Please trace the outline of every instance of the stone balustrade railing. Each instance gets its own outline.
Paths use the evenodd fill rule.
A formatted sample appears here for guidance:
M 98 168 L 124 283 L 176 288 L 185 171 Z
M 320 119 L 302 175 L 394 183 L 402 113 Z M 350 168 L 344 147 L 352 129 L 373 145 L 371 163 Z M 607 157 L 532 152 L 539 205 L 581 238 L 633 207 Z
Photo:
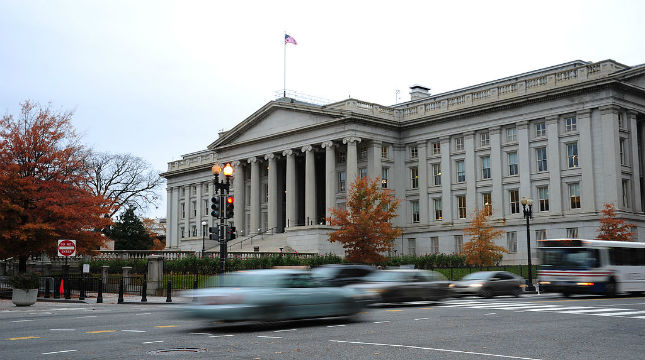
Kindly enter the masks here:
M 174 161 L 168 163 L 168 171 L 174 171 L 191 168 L 202 165 L 211 167 L 210 166 L 217 160 L 214 152 L 203 151 L 203 152 L 185 155 L 183 159 Z

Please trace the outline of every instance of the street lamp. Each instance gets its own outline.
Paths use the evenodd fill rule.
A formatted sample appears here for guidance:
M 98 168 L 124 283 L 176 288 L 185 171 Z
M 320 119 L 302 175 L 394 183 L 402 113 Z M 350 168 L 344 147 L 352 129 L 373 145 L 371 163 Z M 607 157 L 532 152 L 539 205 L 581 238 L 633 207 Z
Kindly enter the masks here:
M 527 242 L 528 264 L 528 282 L 527 291 L 536 291 L 533 285 L 532 272 L 531 250 L 530 239 L 530 220 L 532 217 L 532 210 L 533 200 L 529 198 L 522 197 L 520 202 L 521 202 L 523 209 L 523 215 L 526 220 Z
M 229 217 L 227 213 L 224 209 L 224 198 L 229 194 L 230 184 L 230 180 L 233 174 L 233 168 L 229 162 L 223 168 L 216 162 L 211 169 L 214 176 L 213 182 L 215 189 L 215 195 L 212 200 L 219 205 L 219 211 L 211 214 L 220 220 L 215 228 L 217 229 L 215 237 L 218 241 L 220 246 L 219 256 L 220 260 L 219 271 L 221 274 L 225 269 L 225 265 L 227 249 L 227 233 L 228 227 L 225 223 L 225 220 Z M 221 172 L 225 176 L 225 180 L 220 180 L 219 176 Z M 230 215 L 232 216 L 232 211 Z
M 202 258 L 204 258 L 205 252 L 205 234 L 206 230 L 205 228 L 207 224 L 206 220 L 201 222 L 202 228 Z

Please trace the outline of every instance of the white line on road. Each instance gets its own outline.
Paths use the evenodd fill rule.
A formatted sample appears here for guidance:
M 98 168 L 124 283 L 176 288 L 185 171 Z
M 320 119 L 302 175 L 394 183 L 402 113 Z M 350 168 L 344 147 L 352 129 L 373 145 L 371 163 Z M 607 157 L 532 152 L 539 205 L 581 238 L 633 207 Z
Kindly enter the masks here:
M 418 318 L 414 319 L 414 321 L 424 320 L 428 320 L 428 318 Z
M 28 319 L 26 320 L 18 320 L 10 321 L 15 323 L 20 322 L 26 322 L 35 321 L 33 320 Z
M 628 315 L 641 314 L 645 314 L 645 311 L 628 311 L 626 312 L 615 312 L 599 314 L 592 314 L 590 315 L 603 316 L 621 316 Z
M 140 313 L 134 315 L 150 315 L 152 314 L 148 312 L 146 313 Z
M 339 327 L 343 327 L 347 326 L 342 324 L 340 325 L 330 325 L 326 326 L 329 328 Z
M 57 328 L 59 329 L 50 329 L 50 331 L 75 331 L 75 329 Z
M 139 330 L 120 330 L 123 332 L 129 332 L 140 333 L 144 333 L 147 331 Z
M 490 315 L 494 315 L 497 313 L 488 313 L 483 315 L 487 316 Z
M 571 314 L 584 314 L 593 312 L 597 312 L 618 311 L 628 311 L 631 309 L 621 309 L 615 308 L 617 309 L 600 308 L 597 308 L 593 309 L 576 310 L 568 311 L 562 311 L 558 313 Z
M 141 344 L 145 344 L 158 343 L 162 343 L 165 341 L 159 340 L 158 341 L 154 341 L 144 342 Z
M 264 336 L 260 335 L 262 336 L 256 336 L 259 338 L 263 338 L 278 339 L 282 339 L 282 337 L 270 336 Z
M 375 322 L 373 323 L 375 324 L 388 323 L 391 321 L 377 321 Z
M 282 330 L 278 330 L 274 331 L 275 333 L 282 332 L 287 332 L 296 331 L 296 329 L 286 329 Z
M 539 360 L 539 359 L 524 357 L 507 355 L 503 355 L 486 353 L 467 351 L 456 350 L 435 348 L 415 346 L 392 344 L 373 343 L 356 341 L 329 340 L 330 342 L 355 344 L 364 345 L 384 346 L 393 347 L 401 347 L 413 349 L 428 350 L 434 351 L 455 353 L 477 355 L 482 356 L 486 356 L 506 358 L 514 359 L 529 360 Z
M 75 317 L 76 319 L 89 318 L 95 318 L 98 316 L 92 315 L 89 315 L 85 316 L 81 316 Z
M 64 350 L 62 351 L 57 351 L 53 352 L 41 353 L 44 355 L 55 354 L 62 353 L 75 352 L 78 350 Z

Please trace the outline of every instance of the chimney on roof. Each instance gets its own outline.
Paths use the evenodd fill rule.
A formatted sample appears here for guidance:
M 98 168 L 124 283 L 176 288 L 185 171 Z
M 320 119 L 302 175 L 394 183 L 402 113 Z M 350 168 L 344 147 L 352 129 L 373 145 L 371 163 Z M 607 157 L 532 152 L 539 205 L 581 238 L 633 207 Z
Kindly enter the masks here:
M 416 84 L 410 87 L 410 95 L 411 101 L 413 101 L 419 99 L 426 98 L 431 96 L 430 92 L 430 88 L 420 85 Z

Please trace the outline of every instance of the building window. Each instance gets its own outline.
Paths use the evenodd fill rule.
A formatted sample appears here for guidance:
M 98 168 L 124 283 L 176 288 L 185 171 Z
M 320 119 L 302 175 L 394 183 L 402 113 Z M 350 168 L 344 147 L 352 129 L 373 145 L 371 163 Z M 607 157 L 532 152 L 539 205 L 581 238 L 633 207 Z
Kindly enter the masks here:
M 565 119 L 565 132 L 573 132 L 577 130 L 577 126 L 576 117 L 574 116 Z
M 417 189 L 418 187 L 418 180 L 419 182 L 418 175 L 418 168 L 416 167 L 412 167 L 411 166 L 410 171 L 411 189 Z
M 441 146 L 440 142 L 433 142 L 432 145 L 432 153 L 433 155 L 437 155 L 441 154 Z
M 535 124 L 536 133 L 536 137 L 541 137 L 546 136 L 546 128 L 545 123 L 544 121 L 540 121 Z
M 547 156 L 546 147 L 536 148 L 537 168 L 537 172 L 542 172 L 547 171 Z
M 412 202 L 411 200 L 412 214 L 412 221 L 413 223 L 417 223 L 420 221 L 419 206 L 419 201 L 417 200 L 413 200 Z
M 507 231 L 507 250 L 511 253 L 517 253 L 517 232 L 513 231 L 509 231 L 508 233 Z
M 620 138 L 619 141 L 619 148 L 620 164 L 623 165 L 627 165 L 625 146 L 625 140 L 624 138 Z
M 381 156 L 383 159 L 387 159 L 389 158 L 389 154 L 388 147 L 384 145 L 382 146 L 381 147 Z
M 485 147 L 483 146 L 488 146 L 490 145 L 490 141 L 489 132 L 483 132 L 485 133 L 480 133 L 480 146 Z
M 458 217 L 462 219 L 466 219 L 466 199 L 465 195 L 458 195 L 457 197 L 458 211 Z
M 439 241 L 438 237 L 431 237 L 430 240 L 430 249 L 431 253 L 439 253 Z
M 462 252 L 463 242 L 463 235 L 454 235 L 455 244 L 454 251 L 456 254 L 460 254 Z
M 485 210 L 487 215 L 491 215 L 492 213 L 492 198 L 491 193 L 482 193 L 482 199 L 483 207 Z
M 180 238 L 184 238 L 185 236 L 185 229 L 184 227 L 180 227 Z
M 577 142 L 573 142 L 575 143 L 571 143 L 567 144 L 567 149 L 568 167 L 571 168 L 577 168 L 578 166 L 578 153 Z
M 490 179 L 491 175 L 490 162 L 490 157 L 488 156 L 483 156 L 485 157 L 481 157 L 482 167 L 482 179 Z
M 547 238 L 546 234 L 546 230 L 542 229 L 543 230 L 537 230 L 535 231 L 535 235 L 536 241 L 539 240 L 544 240 Z
M 511 214 L 517 214 L 520 212 L 519 195 L 519 190 L 515 189 L 511 190 L 509 190 L 510 206 Z
M 458 151 L 463 151 L 464 149 L 464 138 L 462 137 L 459 137 L 455 138 L 455 150 Z
M 408 240 L 408 255 L 412 256 L 416 256 L 416 239 L 412 238 L 411 238 L 409 239 Z
M 572 209 L 576 209 L 580 208 L 580 194 L 579 183 L 570 183 L 569 185 L 568 183 L 570 202 L 570 208 Z
M 363 178 L 367 176 L 367 168 L 359 168 L 359 174 L 360 178 Z
M 185 203 L 181 203 L 180 205 L 181 209 L 181 218 L 184 219 L 185 219 L 186 215 Z
M 338 151 L 340 152 L 336 152 L 336 159 L 337 163 L 342 164 L 346 162 L 346 153 L 343 151 Z
M 515 127 L 511 127 L 513 128 L 507 128 L 506 131 L 506 141 L 509 142 L 513 142 L 517 141 L 517 131 Z
M 190 187 L 192 188 L 192 195 L 196 195 L 197 191 L 197 186 L 195 185 Z
M 365 145 L 360 145 L 359 148 L 359 160 L 366 160 L 368 156 L 368 147 L 365 143 Z
M 626 129 L 625 122 L 624 118 L 623 113 L 618 113 L 618 121 L 619 129 Z
M 196 237 L 197 235 L 197 226 L 195 225 L 191 225 L 191 235 L 192 237 Z
M 544 186 L 540 187 L 537 187 L 538 196 L 539 210 L 540 211 L 549 211 L 549 201 L 548 186 Z
M 435 218 L 435 220 L 442 220 L 442 200 L 439 198 L 433 200 L 434 204 Z
M 441 165 L 439 164 L 432 164 L 433 178 L 433 183 L 436 187 L 437 186 L 441 185 Z
M 510 152 L 508 153 L 508 157 L 509 175 L 512 176 L 517 175 L 518 173 L 518 159 L 517 152 Z
M 193 217 L 196 217 L 197 215 L 197 201 L 193 201 L 191 202 L 193 213 Z
M 567 238 L 571 238 L 574 239 L 578 238 L 578 228 L 576 227 L 572 228 L 567 228 Z
M 268 183 L 263 183 L 263 199 L 264 203 L 268 203 L 269 194 L 269 190 Z
M 346 191 L 346 173 L 343 171 L 339 172 L 338 173 L 338 188 L 340 192 L 342 192 Z
M 630 207 L 629 206 L 629 180 L 623 179 L 622 182 L 622 205 L 626 208 Z
M 465 168 L 464 161 L 462 160 L 458 160 L 456 163 L 457 178 L 457 182 L 462 183 L 460 182 L 465 182 Z
M 410 159 L 417 159 L 418 157 L 418 148 L 416 145 L 412 145 L 409 147 L 409 151 Z
M 387 188 L 388 186 L 388 168 L 382 168 L 382 176 L 381 180 L 382 188 Z
M 204 200 L 203 201 L 204 210 L 203 214 L 208 214 L 209 212 L 209 200 L 206 199 Z

